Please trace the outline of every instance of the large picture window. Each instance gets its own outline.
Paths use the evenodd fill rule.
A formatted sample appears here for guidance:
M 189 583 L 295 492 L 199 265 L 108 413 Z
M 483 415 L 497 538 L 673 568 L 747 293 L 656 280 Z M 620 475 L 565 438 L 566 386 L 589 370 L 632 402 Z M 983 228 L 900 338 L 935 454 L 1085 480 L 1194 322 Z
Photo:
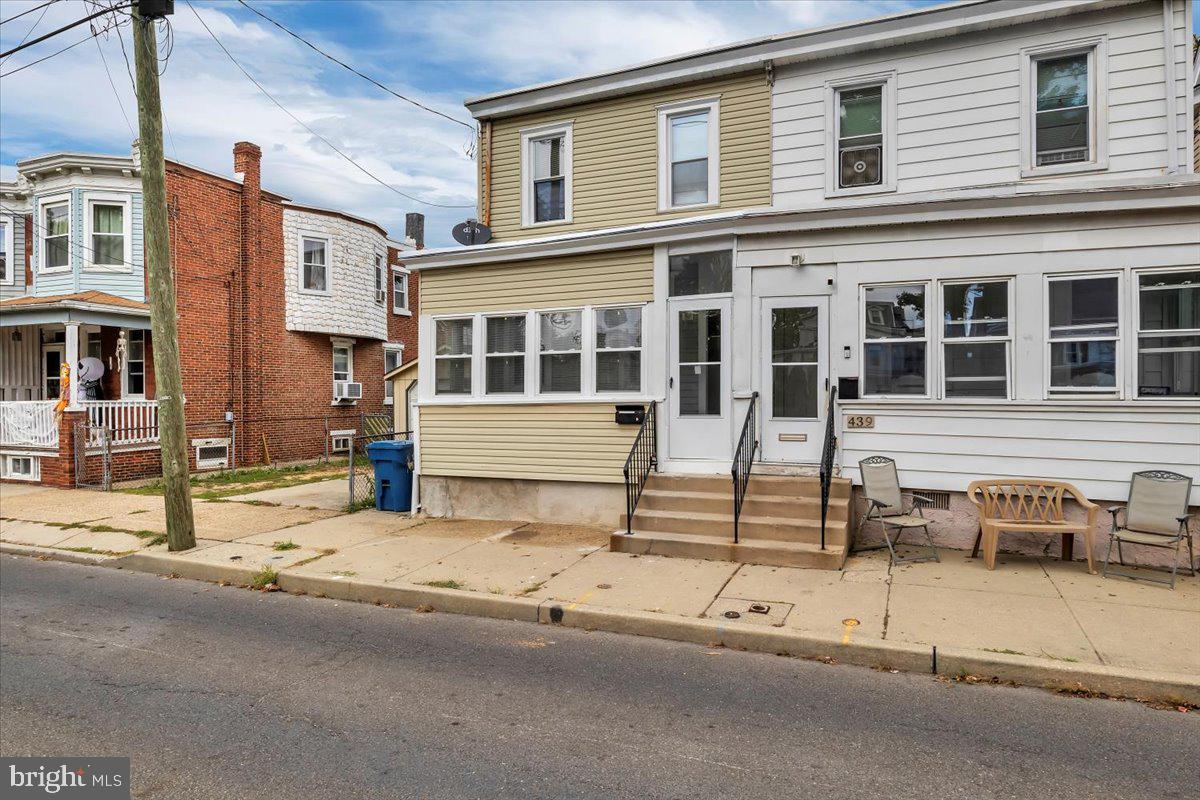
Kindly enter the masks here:
M 487 394 L 523 394 L 525 387 L 525 361 L 526 315 L 486 316 L 485 390 Z
M 1116 393 L 1117 387 L 1120 320 L 1119 278 L 1115 275 L 1063 277 L 1051 278 L 1048 285 L 1049 388 L 1052 393 L 1073 392 L 1099 392 Z
M 544 312 L 539 315 L 539 349 L 540 353 L 539 370 L 540 375 L 539 384 L 541 393 L 581 393 L 583 342 L 582 310 Z
M 900 285 L 868 286 L 863 288 L 864 349 L 863 354 L 863 394 L 876 396 L 887 395 L 927 396 L 927 357 L 926 302 L 927 286 L 924 282 Z
M 435 393 L 440 395 L 463 394 L 471 394 L 472 386 L 473 320 L 469 318 L 436 320 L 435 325 Z
M 1200 397 L 1200 270 L 1142 273 L 1138 275 L 1137 392 L 1140 397 Z
M 1009 394 L 1008 368 L 1011 325 L 1009 317 L 1009 280 L 946 283 L 942 286 L 943 310 L 943 367 L 944 395 L 947 399 L 977 397 L 984 398 L 1007 398 Z
M 599 308 L 595 310 L 595 376 L 597 392 L 639 392 L 641 386 L 642 307 L 624 307 L 620 308 Z

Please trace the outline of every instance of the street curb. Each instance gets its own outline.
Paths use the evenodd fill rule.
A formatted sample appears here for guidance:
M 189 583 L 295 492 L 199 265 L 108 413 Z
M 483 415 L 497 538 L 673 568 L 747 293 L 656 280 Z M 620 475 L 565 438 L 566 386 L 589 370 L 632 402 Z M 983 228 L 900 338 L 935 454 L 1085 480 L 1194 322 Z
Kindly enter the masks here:
M 278 583 L 281 590 L 335 599 L 512 620 L 640 636 L 890 670 L 939 675 L 954 679 L 973 678 L 975 683 L 996 681 L 1076 693 L 1090 693 L 1200 707 L 1200 676 L 1145 671 L 951 647 L 937 647 L 935 663 L 931 646 L 871 639 L 840 638 L 759 625 L 530 598 L 488 594 L 399 582 L 387 583 L 292 572 L 280 569 Z M 250 567 L 197 562 L 166 554 L 140 552 L 121 557 L 101 556 L 3 542 L 0 552 L 215 582 L 249 585 L 257 571 Z

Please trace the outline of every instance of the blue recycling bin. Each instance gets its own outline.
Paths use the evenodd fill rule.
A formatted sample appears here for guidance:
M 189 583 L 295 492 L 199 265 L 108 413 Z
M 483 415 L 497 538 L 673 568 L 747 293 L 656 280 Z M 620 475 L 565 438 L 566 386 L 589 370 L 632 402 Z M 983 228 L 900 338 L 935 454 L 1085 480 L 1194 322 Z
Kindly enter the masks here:
M 413 442 L 404 441 L 387 440 L 368 443 L 366 450 L 374 469 L 376 509 L 384 511 L 403 512 L 411 510 L 412 496 Z

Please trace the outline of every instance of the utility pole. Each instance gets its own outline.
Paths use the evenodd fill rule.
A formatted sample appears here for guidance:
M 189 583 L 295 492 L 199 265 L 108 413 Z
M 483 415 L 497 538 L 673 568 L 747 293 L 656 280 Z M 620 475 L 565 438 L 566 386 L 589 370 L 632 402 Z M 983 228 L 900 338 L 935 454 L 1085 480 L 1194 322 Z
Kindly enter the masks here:
M 189 480 L 182 380 L 179 355 L 175 290 L 171 266 L 158 68 L 158 52 L 154 19 L 171 13 L 173 4 L 162 0 L 138 0 L 137 6 L 131 10 L 135 58 L 144 213 L 145 255 L 149 278 L 153 355 L 158 405 L 158 415 L 168 547 L 171 552 L 196 547 Z

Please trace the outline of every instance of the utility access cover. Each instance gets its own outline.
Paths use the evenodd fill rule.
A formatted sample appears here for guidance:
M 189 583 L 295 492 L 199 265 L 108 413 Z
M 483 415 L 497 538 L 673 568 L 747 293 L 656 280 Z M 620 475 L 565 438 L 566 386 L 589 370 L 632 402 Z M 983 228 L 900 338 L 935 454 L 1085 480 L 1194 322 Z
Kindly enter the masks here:
M 793 604 L 751 599 L 717 597 L 703 615 L 708 618 L 726 622 L 754 624 L 778 627 L 783 625 L 784 621 L 793 608 Z

